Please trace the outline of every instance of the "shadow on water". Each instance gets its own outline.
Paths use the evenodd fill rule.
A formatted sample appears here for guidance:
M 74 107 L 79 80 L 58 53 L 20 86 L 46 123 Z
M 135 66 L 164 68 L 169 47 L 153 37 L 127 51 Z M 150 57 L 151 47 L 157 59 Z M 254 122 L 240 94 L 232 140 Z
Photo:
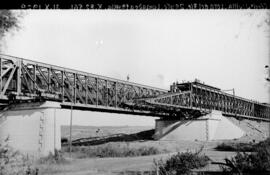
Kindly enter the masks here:
M 106 136 L 96 137 L 83 138 L 77 139 L 72 141 L 72 145 L 77 146 L 99 145 L 102 144 L 112 142 L 123 142 L 142 141 L 146 141 L 153 140 L 153 137 L 155 130 L 153 129 L 149 130 L 143 131 L 137 133 L 129 134 L 122 134 L 124 133 L 110 135 Z M 64 146 L 68 144 L 68 139 L 64 138 L 62 138 L 61 141 L 62 145 Z

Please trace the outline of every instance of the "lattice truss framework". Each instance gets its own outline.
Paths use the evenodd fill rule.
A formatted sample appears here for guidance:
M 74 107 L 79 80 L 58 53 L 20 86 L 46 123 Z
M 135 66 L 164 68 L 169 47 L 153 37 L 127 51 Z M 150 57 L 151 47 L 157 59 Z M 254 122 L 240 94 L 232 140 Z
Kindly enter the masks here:
M 208 112 L 212 110 L 217 110 L 221 111 L 225 114 L 235 116 L 235 115 L 242 116 L 246 116 L 259 118 L 270 119 L 270 106 L 265 104 L 260 103 L 255 101 L 248 100 L 243 98 L 231 95 L 223 92 L 219 90 L 208 89 L 198 85 L 191 84 L 192 88 L 188 91 L 184 91 L 180 92 L 165 94 L 155 98 L 147 99 L 146 101 L 151 104 L 179 107 L 185 109 L 192 109 L 201 111 Z
M 210 89 L 194 84 L 192 84 L 191 90 L 173 93 L 171 93 L 165 90 L 111 78 L 65 68 L 20 58 L 0 54 L 0 100 L 9 100 L 11 95 L 17 99 L 24 98 L 32 99 L 41 97 L 47 100 L 53 100 L 61 102 L 63 104 L 68 103 L 76 105 L 91 106 L 105 108 L 124 109 L 127 104 L 131 104 L 138 109 L 151 110 L 168 113 L 168 109 L 179 111 L 191 111 L 209 112 L 212 110 L 217 110 L 221 111 L 225 114 L 231 115 L 248 116 L 258 118 L 270 119 L 270 107 L 264 104 L 228 94 L 218 90 Z
M 63 103 L 68 103 L 90 105 L 105 107 L 113 107 L 120 108 L 124 103 L 134 99 L 149 97 L 155 97 L 168 91 L 156 88 L 111 78 L 65 68 L 24 59 L 0 55 L 0 93 L 1 99 L 8 99 L 8 96 L 15 95 L 17 99 L 27 97 L 29 98 L 42 97 L 46 99 L 59 101 Z

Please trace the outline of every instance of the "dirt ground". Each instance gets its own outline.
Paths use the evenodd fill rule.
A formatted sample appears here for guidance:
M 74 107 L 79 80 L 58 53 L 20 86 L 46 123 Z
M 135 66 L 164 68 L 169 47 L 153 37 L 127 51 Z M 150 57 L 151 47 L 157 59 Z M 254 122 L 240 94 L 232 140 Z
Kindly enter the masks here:
M 240 121 L 233 118 L 229 118 L 232 122 L 243 129 L 246 133 L 242 138 L 231 140 L 224 140 L 204 142 L 198 141 L 158 141 L 148 140 L 143 142 L 141 141 L 133 141 L 128 143 L 131 147 L 150 146 L 154 146 L 160 149 L 166 149 L 171 150 L 171 153 L 147 156 L 116 158 L 91 158 L 77 159 L 68 157 L 69 163 L 57 165 L 58 164 L 48 165 L 39 165 L 42 174 L 73 175 L 92 175 L 129 174 L 128 172 L 132 172 L 133 175 L 135 171 L 141 173 L 154 170 L 153 160 L 166 159 L 177 152 L 194 151 L 199 150 L 202 146 L 203 148 L 202 154 L 208 155 L 212 161 L 219 162 L 224 162 L 224 158 L 228 158 L 233 156 L 237 153 L 233 152 L 217 151 L 214 148 L 219 144 L 225 142 L 258 142 L 266 139 L 269 135 L 269 123 L 246 120 L 242 120 Z M 137 127 L 135 126 L 131 127 L 127 126 L 111 127 L 75 126 L 73 138 L 92 137 L 103 136 L 120 133 L 132 134 L 146 130 L 153 129 L 153 127 Z M 219 166 L 211 164 L 204 168 L 204 170 L 212 171 L 219 170 Z M 62 136 L 68 137 L 68 126 L 64 126 L 62 129 Z M 122 143 L 113 142 L 116 144 L 124 144 Z
M 119 174 L 125 172 L 142 172 L 154 170 L 154 166 L 153 162 L 154 160 L 165 159 L 169 158 L 171 155 L 177 152 L 171 152 L 173 153 L 155 155 L 147 156 L 134 157 L 114 158 L 92 158 L 76 159 L 68 158 L 70 162 L 66 164 L 58 165 L 52 165 L 48 166 L 44 165 L 42 168 L 42 174 L 53 174 L 62 175 L 66 174 L 69 175 L 73 174 L 78 175 L 111 174 Z M 212 161 L 223 162 L 224 157 L 230 157 L 236 154 L 235 152 L 222 152 L 213 150 L 217 142 L 206 143 L 204 142 L 198 142 L 178 141 L 180 142 L 163 141 L 162 146 L 173 147 L 178 145 L 178 151 L 183 152 L 187 151 L 187 150 L 191 151 L 195 151 L 199 149 L 204 144 L 204 148 L 201 154 L 206 154 Z M 204 168 L 206 170 L 217 170 L 220 168 L 215 165 L 210 165 Z M 152 145 L 155 143 L 149 143 Z

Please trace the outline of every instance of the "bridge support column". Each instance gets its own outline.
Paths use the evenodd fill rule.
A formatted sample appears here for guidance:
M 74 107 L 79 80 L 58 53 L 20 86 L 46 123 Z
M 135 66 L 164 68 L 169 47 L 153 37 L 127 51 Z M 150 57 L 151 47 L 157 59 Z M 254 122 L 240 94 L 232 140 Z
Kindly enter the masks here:
M 34 157 L 38 157 L 48 155 L 51 151 L 53 154 L 55 149 L 61 149 L 61 134 L 60 125 L 57 121 L 57 115 L 60 111 L 60 107 L 59 103 L 53 102 L 47 102 L 43 103 L 26 103 L 14 105 L 9 109 L 5 111 L 0 114 L 0 142 L 2 143 L 8 137 L 8 145 L 15 149 L 20 151 L 23 153 L 33 155 Z
M 237 126 L 228 119 L 226 117 L 222 116 L 221 112 L 217 111 L 212 111 L 212 113 L 208 114 L 197 119 L 189 120 L 168 120 L 160 119 L 156 120 L 156 125 L 154 138 L 157 140 L 190 140 L 195 141 L 193 140 L 206 141 L 217 140 L 230 139 L 234 139 L 242 137 L 246 133 L 242 129 Z

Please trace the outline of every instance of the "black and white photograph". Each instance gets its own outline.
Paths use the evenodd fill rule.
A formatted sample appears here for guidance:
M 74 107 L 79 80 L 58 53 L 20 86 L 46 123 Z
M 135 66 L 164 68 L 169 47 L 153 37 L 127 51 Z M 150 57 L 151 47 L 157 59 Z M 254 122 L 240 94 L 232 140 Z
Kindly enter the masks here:
M 230 174 L 270 174 L 270 13 L 269 9 L 130 9 L 83 9 L 59 9 L 43 10 L 29 9 L 25 3 L 20 9 L 0 9 L 0 175 L 131 175 Z

